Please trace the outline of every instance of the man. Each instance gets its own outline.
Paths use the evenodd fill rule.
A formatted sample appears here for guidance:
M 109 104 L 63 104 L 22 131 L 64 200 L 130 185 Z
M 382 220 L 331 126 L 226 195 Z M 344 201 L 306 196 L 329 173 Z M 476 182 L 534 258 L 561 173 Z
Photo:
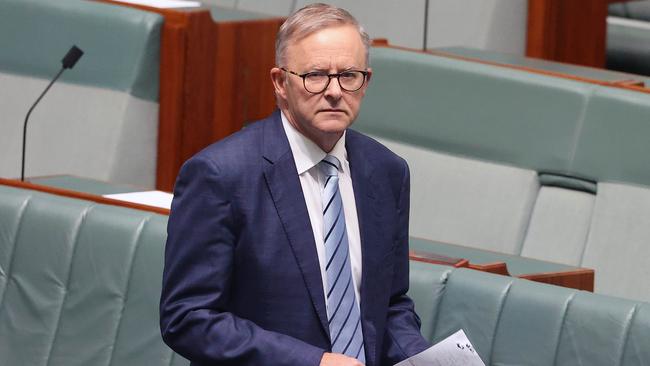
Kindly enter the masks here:
M 196 365 L 392 365 L 430 346 L 419 334 L 419 321 L 408 296 L 408 247 L 409 173 L 405 162 L 374 140 L 348 129 L 356 117 L 372 72 L 368 67 L 369 38 L 349 12 L 323 4 L 313 4 L 290 16 L 279 31 L 276 47 L 277 66 L 270 71 L 280 111 L 203 150 L 184 164 L 177 182 L 169 223 L 161 304 L 161 328 L 165 342 Z

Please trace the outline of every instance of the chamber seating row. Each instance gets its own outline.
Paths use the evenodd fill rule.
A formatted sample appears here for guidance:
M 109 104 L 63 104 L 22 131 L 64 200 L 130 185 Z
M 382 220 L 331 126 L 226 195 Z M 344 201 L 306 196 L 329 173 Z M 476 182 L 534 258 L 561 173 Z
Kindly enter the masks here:
M 20 173 L 23 121 L 30 106 L 60 68 L 60 60 L 73 43 L 86 52 L 74 69 L 65 72 L 32 114 L 28 129 L 26 173 L 28 177 L 56 174 L 69 174 L 117 183 L 126 183 L 141 187 L 172 190 L 174 181 L 182 162 L 207 145 L 240 129 L 244 122 L 259 119 L 271 112 L 276 104 L 268 72 L 274 62 L 274 38 L 282 19 L 258 13 L 221 8 L 160 9 L 101 0 L 96 1 L 78 0 L 7 0 L 0 3 L 0 102 L 2 129 L 0 136 L 0 177 L 18 177 Z
M 28 129 L 26 167 L 26 176 L 55 174 L 63 172 L 108 181 L 130 183 L 146 187 L 154 187 L 155 181 L 158 117 L 159 64 L 162 17 L 157 14 L 92 1 L 64 0 L 54 2 L 45 0 L 4 0 L 0 4 L 0 107 L 2 111 L 0 141 L 0 177 L 20 177 L 23 122 L 28 109 L 61 67 L 61 59 L 74 43 L 86 53 L 72 70 L 68 70 L 52 88 L 32 114 Z
M 436 343 L 459 330 L 463 329 L 486 365 L 586 365 L 619 366 L 646 365 L 650 363 L 650 351 L 646 345 L 650 340 L 650 303 L 638 302 L 600 295 L 465 269 L 411 261 L 410 295 L 414 299 L 417 311 L 421 318 L 423 335 Z
M 647 162 L 650 155 L 650 94 L 422 53 L 375 46 L 371 51 L 371 64 L 374 74 L 355 128 L 374 136 L 407 160 L 411 168 L 411 235 L 431 240 L 596 269 L 595 292 L 648 301 L 650 296 L 646 281 L 650 273 L 650 173 Z
M 416 0 L 398 2 L 391 0 L 359 0 L 355 1 L 337 0 L 326 0 L 321 2 L 344 8 L 354 15 L 366 29 L 372 38 L 387 38 L 393 44 L 413 48 L 422 49 L 424 42 L 426 47 L 437 47 L 461 44 L 470 47 L 522 54 L 525 48 L 527 7 L 525 2 L 487 1 L 476 3 L 472 0 L 457 0 L 452 2 Z M 204 4 L 285 16 L 313 2 L 308 0 L 203 0 Z
M 176 355 L 162 343 L 158 323 L 158 300 L 160 295 L 167 216 L 0 185 L 0 335 L 0 365 L 15 365 L 89 366 L 98 365 L 189 365 L 187 361 Z
M 157 323 L 167 216 L 143 211 L 60 196 L 0 184 L 0 335 L 0 365 L 92 366 L 96 365 L 143 366 L 189 365 L 188 361 L 164 346 Z M 650 304 L 625 300 L 469 270 L 458 269 L 411 261 L 410 292 L 422 321 L 423 336 L 436 342 L 462 327 L 487 365 L 566 365 L 587 364 L 596 366 L 627 365 L 644 365 L 650 362 L 650 352 L 646 346 L 650 337 Z

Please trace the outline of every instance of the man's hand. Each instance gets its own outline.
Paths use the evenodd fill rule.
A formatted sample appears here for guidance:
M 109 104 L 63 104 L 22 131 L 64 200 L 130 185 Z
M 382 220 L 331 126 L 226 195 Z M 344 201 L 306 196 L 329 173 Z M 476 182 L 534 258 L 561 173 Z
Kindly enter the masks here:
M 364 366 L 364 364 L 354 358 L 352 358 L 342 354 L 332 353 L 324 353 L 319 366 Z

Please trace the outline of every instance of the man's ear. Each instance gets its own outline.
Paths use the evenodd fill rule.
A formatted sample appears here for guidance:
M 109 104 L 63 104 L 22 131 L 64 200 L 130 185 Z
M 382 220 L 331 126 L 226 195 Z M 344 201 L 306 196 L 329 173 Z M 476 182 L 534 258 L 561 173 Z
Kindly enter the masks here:
M 372 70 L 371 68 L 367 68 L 367 70 L 366 70 L 368 74 L 367 73 L 366 80 L 366 84 L 370 84 L 369 83 L 371 79 L 372 74 Z
M 270 74 L 274 87 L 276 96 L 286 101 L 286 90 L 285 83 L 286 77 L 284 71 L 279 68 L 275 67 L 271 69 Z

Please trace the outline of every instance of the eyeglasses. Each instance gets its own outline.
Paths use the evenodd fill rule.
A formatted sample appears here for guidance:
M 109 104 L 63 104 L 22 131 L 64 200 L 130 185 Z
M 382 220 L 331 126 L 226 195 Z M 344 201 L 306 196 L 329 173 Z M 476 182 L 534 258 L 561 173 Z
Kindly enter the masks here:
M 299 77 L 303 79 L 303 86 L 309 93 L 316 94 L 321 93 L 327 89 L 332 78 L 336 78 L 341 89 L 350 92 L 355 92 L 362 88 L 366 80 L 368 73 L 367 71 L 351 70 L 333 74 L 329 74 L 321 71 L 310 72 L 302 74 L 299 74 L 281 67 L 280 69 L 288 73 Z

